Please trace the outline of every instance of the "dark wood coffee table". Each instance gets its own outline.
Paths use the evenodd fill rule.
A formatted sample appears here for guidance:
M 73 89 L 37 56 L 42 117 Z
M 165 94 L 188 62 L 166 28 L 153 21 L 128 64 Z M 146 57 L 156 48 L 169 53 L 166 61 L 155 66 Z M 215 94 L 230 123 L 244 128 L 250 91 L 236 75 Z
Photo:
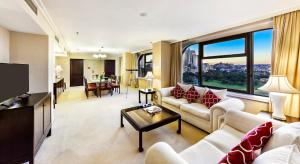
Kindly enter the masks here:
M 158 107 L 163 108 L 161 112 L 154 114 L 150 114 L 147 112 L 143 110 L 143 106 L 136 106 L 138 107 L 134 107 L 121 110 L 121 127 L 124 127 L 123 120 L 123 116 L 139 133 L 139 146 L 138 150 L 141 152 L 143 151 L 142 142 L 142 133 L 145 132 L 155 129 L 160 127 L 178 120 L 178 128 L 177 133 L 180 134 L 181 132 L 181 118 L 180 114 L 177 113 L 165 108 L 161 106 Z

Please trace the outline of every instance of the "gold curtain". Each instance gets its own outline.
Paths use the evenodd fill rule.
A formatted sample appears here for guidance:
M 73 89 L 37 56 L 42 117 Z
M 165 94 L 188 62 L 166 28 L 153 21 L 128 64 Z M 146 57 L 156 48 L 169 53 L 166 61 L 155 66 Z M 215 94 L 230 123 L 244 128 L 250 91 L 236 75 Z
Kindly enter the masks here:
M 273 37 L 272 58 L 272 75 L 286 75 L 290 83 L 296 88 L 300 91 L 300 10 L 297 11 L 278 16 L 274 17 L 273 22 Z M 289 95 L 286 103 L 285 110 L 285 114 L 291 116 L 296 117 L 300 117 L 300 98 L 298 94 L 292 94 L 294 95 Z
M 124 53 L 122 56 L 122 76 L 121 81 L 124 86 L 128 85 L 128 83 L 131 77 L 132 80 L 130 84 L 131 87 L 135 87 L 136 83 L 136 76 L 137 72 L 136 71 L 131 74 L 133 75 L 130 75 L 130 72 L 125 70 L 130 69 L 137 69 L 136 54 L 130 53 Z
M 182 49 L 182 43 L 180 42 L 175 43 L 171 44 L 171 58 L 170 81 L 170 85 L 172 86 L 174 86 L 178 83 L 176 82 L 180 82 L 181 78 L 181 59 L 182 53 L 181 55 Z

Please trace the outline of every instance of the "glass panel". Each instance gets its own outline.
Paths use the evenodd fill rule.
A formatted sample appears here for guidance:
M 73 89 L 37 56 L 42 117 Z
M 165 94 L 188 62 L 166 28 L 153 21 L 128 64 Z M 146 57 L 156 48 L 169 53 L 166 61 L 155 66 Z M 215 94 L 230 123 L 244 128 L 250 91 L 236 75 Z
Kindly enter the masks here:
M 146 62 L 152 62 L 152 55 L 146 55 Z
M 197 85 L 199 84 L 199 71 L 198 62 L 199 50 L 199 46 L 198 44 L 194 44 L 185 49 L 185 50 L 182 56 L 182 79 L 183 83 Z
M 145 77 L 147 73 L 147 72 L 152 71 L 152 63 L 145 63 Z
M 139 58 L 138 63 L 139 61 L 139 66 L 138 70 L 139 72 L 138 71 L 139 77 L 141 77 L 145 76 L 145 71 L 144 66 L 145 68 L 144 61 L 144 55 L 140 57 Z
M 203 78 L 202 84 L 208 86 L 223 88 L 234 89 L 236 90 L 247 91 L 247 72 L 246 57 L 234 57 L 230 58 L 208 59 L 203 59 L 202 70 L 202 80 Z
M 221 42 L 204 45 L 204 57 L 208 57 L 215 56 L 224 55 L 241 54 L 245 53 L 245 38 L 239 38 L 241 39 L 237 39 Z
M 271 69 L 271 62 L 272 42 L 272 29 L 268 29 L 270 30 L 266 30 L 255 32 L 253 33 L 253 37 L 254 57 L 254 64 L 253 68 L 254 78 L 254 94 L 265 96 L 268 96 L 268 93 L 266 92 L 261 91 L 257 89 L 266 83 L 270 75 Z

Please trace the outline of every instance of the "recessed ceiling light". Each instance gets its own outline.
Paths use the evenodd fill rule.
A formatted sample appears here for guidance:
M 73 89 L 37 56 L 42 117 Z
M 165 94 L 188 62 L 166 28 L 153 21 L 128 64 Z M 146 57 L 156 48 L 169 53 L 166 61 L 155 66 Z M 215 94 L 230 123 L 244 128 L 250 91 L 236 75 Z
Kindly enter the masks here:
M 147 13 L 145 12 L 141 12 L 139 15 L 139 16 L 144 17 L 148 16 L 147 15 Z

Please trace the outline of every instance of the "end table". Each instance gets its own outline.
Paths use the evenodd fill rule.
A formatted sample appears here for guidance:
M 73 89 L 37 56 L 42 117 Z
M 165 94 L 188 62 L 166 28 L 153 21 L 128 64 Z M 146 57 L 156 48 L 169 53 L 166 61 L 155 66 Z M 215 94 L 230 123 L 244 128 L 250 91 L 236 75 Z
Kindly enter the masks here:
M 145 102 L 146 100 L 146 104 L 148 104 L 148 94 L 152 95 L 151 96 L 151 101 L 153 101 L 153 95 L 157 92 L 155 90 L 151 89 L 139 89 L 139 103 L 141 103 L 141 93 L 144 94 L 145 94 L 146 98 Z

